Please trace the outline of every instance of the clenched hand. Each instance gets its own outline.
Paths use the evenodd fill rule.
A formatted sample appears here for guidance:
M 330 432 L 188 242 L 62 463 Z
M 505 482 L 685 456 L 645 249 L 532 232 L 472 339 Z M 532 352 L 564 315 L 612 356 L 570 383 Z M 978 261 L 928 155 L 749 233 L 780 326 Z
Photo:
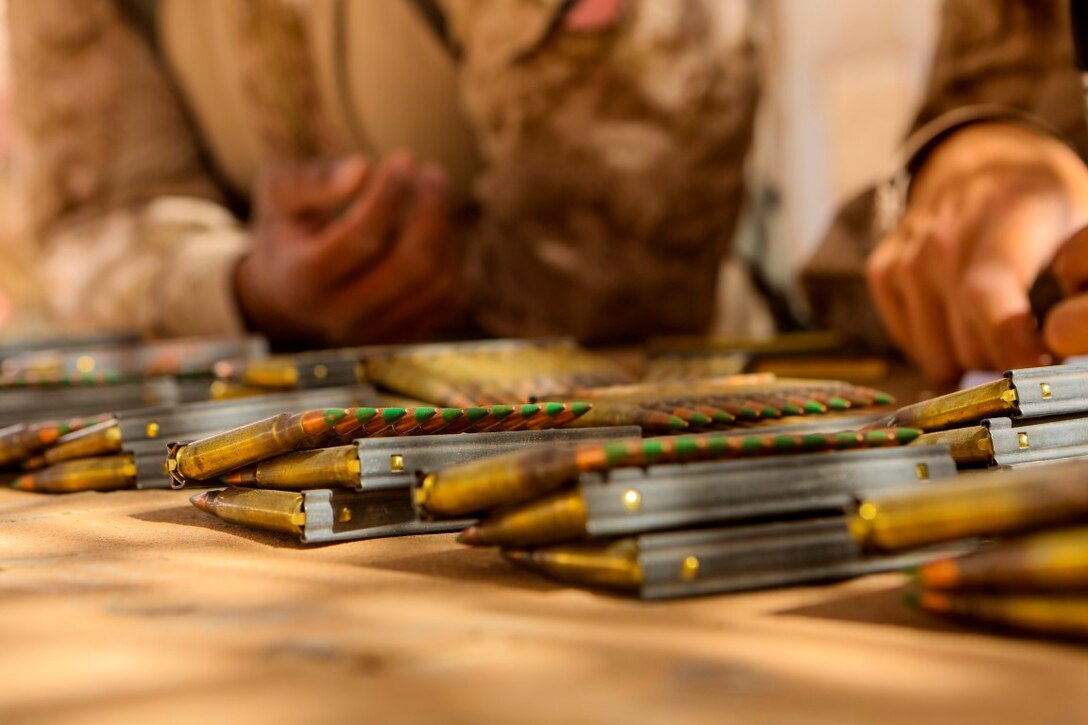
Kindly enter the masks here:
M 340 345 L 419 339 L 455 318 L 461 307 L 458 297 L 459 261 L 453 245 L 446 175 L 435 166 L 420 166 L 408 155 L 396 155 L 376 164 L 358 157 L 286 164 L 267 170 L 256 183 L 252 250 L 238 265 L 235 277 L 236 296 L 241 310 L 250 326 L 281 342 Z

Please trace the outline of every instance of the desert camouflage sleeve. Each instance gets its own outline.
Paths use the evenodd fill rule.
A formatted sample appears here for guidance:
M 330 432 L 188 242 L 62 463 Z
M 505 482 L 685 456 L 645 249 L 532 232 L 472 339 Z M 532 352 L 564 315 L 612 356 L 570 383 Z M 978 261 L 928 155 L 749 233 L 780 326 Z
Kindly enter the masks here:
M 220 203 L 218 190 L 208 176 L 178 98 L 148 44 L 111 0 L 10 0 L 9 9 L 13 70 L 13 100 L 19 137 L 16 162 L 41 283 L 60 330 L 135 332 L 147 336 L 241 333 L 242 325 L 233 300 L 232 271 L 246 244 L 245 233 Z
M 924 160 L 926 152 L 951 132 L 965 124 L 998 118 L 1018 120 L 1051 130 L 1067 139 L 1084 156 L 1088 151 L 1088 141 L 1079 79 L 1074 68 L 1067 5 L 1063 0 L 945 0 L 942 10 L 940 35 L 925 95 L 904 147 L 903 164 L 914 169 Z M 877 239 L 874 223 L 874 193 L 870 188 L 841 207 L 817 251 L 803 269 L 802 281 L 815 322 L 876 345 L 887 345 L 887 339 L 870 302 L 864 280 L 864 261 Z

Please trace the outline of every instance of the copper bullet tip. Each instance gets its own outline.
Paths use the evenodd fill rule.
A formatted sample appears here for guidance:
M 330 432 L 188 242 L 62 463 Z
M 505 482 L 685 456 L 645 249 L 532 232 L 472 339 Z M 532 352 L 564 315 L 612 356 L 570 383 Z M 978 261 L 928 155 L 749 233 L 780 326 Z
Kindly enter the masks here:
M 478 546 L 486 544 L 480 534 L 479 526 L 470 526 L 464 530 L 457 536 L 456 541 L 461 544 L 472 546 Z
M 954 560 L 947 559 L 934 561 L 923 565 L 917 569 L 916 581 L 928 588 L 930 587 L 939 589 L 955 587 L 960 580 L 958 563 Z
M 528 562 L 531 558 L 531 553 L 525 550 L 513 549 L 502 549 L 499 554 L 506 560 L 515 563 L 523 563 Z
M 23 475 L 16 478 L 10 483 L 10 487 L 17 490 L 26 491 L 34 491 L 34 485 L 33 478 L 27 475 Z
M 208 499 L 210 491 L 203 491 L 190 497 L 190 501 L 194 506 L 203 511 L 210 513 L 210 503 Z

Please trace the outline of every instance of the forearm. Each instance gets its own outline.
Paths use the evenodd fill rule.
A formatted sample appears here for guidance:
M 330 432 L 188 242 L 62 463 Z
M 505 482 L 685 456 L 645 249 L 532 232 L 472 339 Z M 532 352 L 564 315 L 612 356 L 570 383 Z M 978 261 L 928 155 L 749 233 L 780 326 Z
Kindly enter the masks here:
M 44 240 L 39 257 L 39 271 L 47 304 L 61 331 L 120 331 L 149 337 L 241 334 L 244 329 L 234 298 L 233 272 L 247 245 L 247 234 L 223 208 L 209 202 L 190 198 L 164 197 L 145 205 L 119 209 L 92 219 L 62 227 Z

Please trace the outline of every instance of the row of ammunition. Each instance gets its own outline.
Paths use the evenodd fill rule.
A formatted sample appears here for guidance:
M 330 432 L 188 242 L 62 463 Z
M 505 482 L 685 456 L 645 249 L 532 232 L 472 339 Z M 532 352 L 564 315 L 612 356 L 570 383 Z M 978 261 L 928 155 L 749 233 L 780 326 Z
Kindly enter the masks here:
M 881 392 L 843 384 L 812 381 L 779 381 L 764 375 L 713 381 L 700 388 L 628 384 L 583 388 L 595 402 L 529 403 L 442 409 L 421 405 L 411 408 L 385 408 L 374 420 L 343 422 L 338 438 L 325 440 L 323 447 L 373 435 L 424 435 L 432 433 L 480 432 L 566 426 L 598 428 L 635 425 L 649 433 L 672 433 L 747 425 L 859 406 L 884 405 L 891 400 Z M 133 483 L 132 467 L 136 466 L 136 484 L 161 485 L 162 472 L 146 473 L 155 447 L 136 445 L 152 438 L 186 438 L 195 433 L 222 432 L 227 421 L 208 421 L 203 425 L 145 437 L 140 427 L 161 427 L 161 414 L 143 425 L 123 433 L 116 422 L 101 421 L 90 428 L 27 450 L 15 450 L 24 444 L 13 440 L 20 429 L 8 431 L 13 439 L 10 450 L 4 452 L 4 437 L 0 434 L 0 467 L 17 464 L 23 472 L 13 483 L 24 490 L 63 491 L 125 487 Z M 380 367 L 394 360 L 400 365 L 443 363 L 463 385 L 471 372 L 479 379 L 499 373 L 486 365 L 506 366 L 505 380 L 528 389 L 541 389 L 541 377 L 518 378 L 517 370 L 539 371 L 560 368 L 563 374 L 548 380 L 551 386 L 563 379 L 562 389 L 624 379 L 614 366 L 564 341 L 521 342 L 500 341 L 366 351 Z M 258 378 L 245 378 L 246 383 L 274 380 L 277 366 L 270 358 L 255 357 L 223 363 L 233 371 L 256 371 Z M 329 379 L 322 366 L 337 359 L 358 366 L 362 349 L 308 353 L 312 373 Z M 259 424 L 238 432 L 227 447 L 265 451 L 268 437 L 277 438 Z M 185 455 L 178 450 L 167 458 L 167 471 L 175 482 L 184 480 Z M 308 458 L 306 464 L 312 471 L 336 455 L 347 458 L 349 451 Z M 92 397 L 104 392 L 103 386 L 90 386 L 70 391 Z M 291 374 L 280 381 L 297 381 L 299 357 L 295 357 Z M 103 470 L 92 476 L 95 464 L 79 462 L 96 457 Z M 376 415 L 376 409 L 356 409 L 356 415 Z M 317 413 L 300 427 L 319 425 Z M 177 382 L 164 378 L 157 381 L 169 387 Z M 216 412 L 225 416 L 232 408 L 223 407 Z M 153 396 L 144 403 L 161 402 Z
M 183 338 L 140 343 L 121 343 L 102 345 L 86 350 L 56 349 L 34 350 L 5 357 L 0 364 L 0 387 L 55 386 L 98 384 L 114 384 L 122 381 L 164 376 L 184 377 L 209 375 L 217 362 L 225 358 L 259 358 L 269 354 L 267 341 L 259 337 L 239 338 Z
M 340 461 L 352 455 L 345 447 L 318 455 L 284 457 L 298 451 L 307 451 L 346 444 L 355 439 L 376 436 L 399 436 L 535 430 L 563 427 L 592 410 L 589 403 L 544 403 L 540 404 L 500 405 L 467 409 L 422 407 L 412 409 L 363 407 L 315 409 L 294 414 L 283 413 L 189 443 L 169 445 L 166 467 L 180 488 L 188 482 L 202 482 L 226 475 L 230 481 L 240 476 L 246 480 L 289 476 L 297 469 L 305 477 L 327 478 L 329 483 L 337 482 Z
M 230 402 L 210 401 L 142 408 L 60 422 L 16 425 L 0 431 L 0 470 L 8 469 L 8 485 L 21 490 L 48 493 L 115 490 L 122 488 L 168 488 L 172 480 L 165 468 L 167 441 L 177 438 L 202 438 L 280 410 L 322 403 L 345 405 L 374 402 L 374 391 L 366 385 L 346 388 L 301 391 Z
M 589 400 L 599 404 L 595 413 L 584 421 L 585 425 L 638 425 L 651 432 L 707 430 L 757 424 L 772 424 L 782 417 L 842 411 L 852 408 L 889 405 L 893 399 L 880 391 L 833 382 L 776 379 L 774 375 L 742 375 L 681 383 L 634 383 L 633 376 L 605 357 L 591 354 L 567 339 L 426 345 L 403 348 L 357 348 L 314 352 L 290 357 L 224 361 L 216 367 L 222 395 L 240 395 L 267 389 L 292 389 L 363 381 L 432 406 L 465 407 L 512 403 L 531 403 L 541 400 Z
M 639 592 L 644 598 L 724 591 L 872 572 L 891 562 L 928 561 L 916 570 L 923 591 L 914 600 L 924 608 L 1044 633 L 1086 634 L 1085 595 L 1088 594 L 1088 462 L 956 476 L 951 466 L 929 468 L 941 480 L 907 488 L 901 476 L 892 491 L 882 492 L 871 477 L 876 469 L 861 469 L 863 478 L 839 489 L 847 516 L 782 521 L 814 489 L 834 494 L 832 481 L 848 481 L 848 458 L 873 454 L 939 453 L 939 446 L 800 455 L 807 477 L 788 472 L 808 485 L 769 490 L 773 469 L 789 458 L 775 458 L 763 481 L 751 481 L 758 469 L 666 471 L 684 466 L 651 467 L 607 482 L 581 478 L 574 487 L 518 504 L 536 487 L 514 459 L 527 462 L 540 451 L 456 466 L 434 474 L 416 488 L 416 504 L 442 500 L 441 493 L 474 503 L 447 507 L 459 515 L 487 500 L 482 521 L 468 528 L 463 543 L 503 546 L 505 558 L 565 582 Z M 931 547 L 974 548 L 978 539 L 1028 534 L 945 559 Z M 773 514 L 773 523 L 720 527 L 733 516 L 742 522 Z M 763 487 L 770 505 L 761 508 L 757 491 Z M 893 474 L 881 472 L 880 481 L 895 483 Z
M 486 344 L 470 356 L 472 365 L 445 360 L 446 378 L 418 369 L 459 350 L 453 345 L 397 355 L 355 352 L 373 370 L 409 371 L 413 387 L 391 383 L 388 375 L 371 376 L 387 386 L 426 400 L 476 400 L 491 394 L 530 397 L 527 391 L 546 389 L 538 378 L 522 374 L 537 367 L 550 371 L 549 385 L 562 378 L 564 391 L 592 399 L 591 403 L 497 405 L 462 409 L 486 415 L 488 423 L 473 428 L 458 426 L 444 432 L 476 432 L 470 436 L 437 436 L 438 428 L 418 428 L 420 445 L 433 455 L 405 463 L 406 438 L 394 447 L 373 449 L 349 414 L 343 434 L 358 438 L 351 444 L 335 445 L 321 433 L 330 423 L 316 411 L 309 415 L 308 427 L 302 417 L 261 421 L 212 439 L 174 448 L 168 463 L 178 483 L 220 481 L 232 488 L 194 495 L 193 504 L 226 520 L 296 534 L 306 541 L 325 541 L 370 535 L 375 531 L 398 533 L 443 530 L 472 519 L 418 517 L 407 487 L 414 477 L 363 470 L 371 463 L 388 460 L 393 470 L 423 475 L 452 463 L 477 460 L 499 442 L 487 437 L 513 428 L 489 421 L 511 410 L 568 410 L 562 444 L 595 452 L 612 466 L 641 466 L 670 460 L 687 461 L 758 457 L 793 452 L 871 447 L 904 443 L 918 433 L 875 431 L 866 434 L 714 435 L 638 440 L 637 433 L 675 433 L 709 425 L 730 426 L 740 423 L 846 410 L 852 407 L 888 405 L 890 397 L 877 391 L 827 381 L 777 381 L 772 375 L 744 376 L 710 382 L 704 391 L 672 386 L 638 386 L 628 382 L 597 387 L 602 380 L 568 375 L 572 367 L 581 375 L 601 364 L 564 341 L 535 345 Z M 336 361 L 313 354 L 304 361 L 294 357 L 278 369 L 267 360 L 221 366 L 218 372 L 233 383 L 248 385 L 274 381 L 295 385 L 316 367 Z M 470 385 L 472 375 L 477 380 L 510 380 L 525 387 L 513 393 Z M 334 500 L 340 508 L 334 517 L 342 526 L 322 531 L 320 522 L 333 521 L 329 507 Z M 728 406 L 714 410 L 686 408 L 684 403 L 698 404 L 706 400 Z M 529 444 L 502 443 L 513 453 Z M 912 465 L 902 469 L 913 481 L 918 467 Z M 381 504 L 367 508 L 367 501 L 381 493 Z M 401 434 L 409 434 L 414 426 L 408 418 Z M 572 366 L 564 358 L 586 358 Z M 488 369 L 487 360 L 507 367 Z
M 507 559 L 567 583 L 622 590 L 647 598 L 681 596 L 801 582 L 832 576 L 848 576 L 902 565 L 901 559 L 865 557 L 852 537 L 843 512 L 858 496 L 896 486 L 915 486 L 931 478 L 955 474 L 954 462 L 941 447 L 908 447 L 920 432 L 911 428 L 829 434 L 761 435 L 711 434 L 620 442 L 540 447 L 453 466 L 423 476 L 413 490 L 413 503 L 425 520 L 480 517 L 458 537 L 464 545 L 499 546 Z
M 750 518 L 753 507 L 768 506 L 772 512 L 822 510 L 839 506 L 858 489 L 917 480 L 921 470 L 939 475 L 955 470 L 951 459 L 936 448 L 908 450 L 898 445 L 912 436 L 910 431 L 791 436 L 745 436 L 713 435 L 639 439 L 637 428 L 542 431 L 536 440 L 499 440 L 524 433 L 487 433 L 468 436 L 426 436 L 414 439 L 356 440 L 353 451 L 341 459 L 339 448 L 285 455 L 222 479 L 241 488 L 197 494 L 193 503 L 228 520 L 254 525 L 265 516 L 268 529 L 293 531 L 313 540 L 305 507 L 301 519 L 269 517 L 268 511 L 295 510 L 318 494 L 314 487 L 356 486 L 361 494 L 397 492 L 398 521 L 426 526 L 475 521 L 479 501 L 485 501 L 502 472 L 520 471 L 517 478 L 531 490 L 551 490 L 580 471 L 607 471 L 619 481 L 625 473 L 649 478 L 641 497 L 642 513 L 698 525 L 730 518 L 721 511 L 728 508 L 734 518 Z M 814 487 L 812 477 L 825 462 L 812 450 L 853 450 L 860 455 L 824 474 L 826 485 Z M 588 492 L 593 513 L 630 486 L 600 482 Z M 367 522 L 355 515 L 353 527 L 373 528 L 386 521 L 391 503 L 385 499 Z M 422 492 L 436 492 L 429 482 L 449 470 L 455 479 L 441 478 L 439 495 L 427 501 L 444 512 L 438 516 L 421 506 Z M 552 525 L 570 525 L 546 514 L 531 527 L 536 536 L 555 536 Z M 767 458 L 788 454 L 794 465 L 788 472 L 767 466 Z M 629 507 L 622 510 L 620 526 L 634 527 L 647 516 L 633 516 Z M 414 475 L 381 474 L 382 460 Z M 590 523 L 594 533 L 610 522 L 597 514 Z M 720 478 L 726 472 L 735 485 L 724 491 Z M 684 474 L 665 481 L 660 473 L 667 470 Z M 500 501 L 508 504 L 522 499 L 508 492 Z M 325 489 L 328 494 L 345 498 L 338 488 Z M 239 515 L 239 508 L 253 507 L 253 515 Z M 668 461 L 686 461 L 685 465 L 661 465 Z M 366 498 L 346 499 L 354 506 Z M 334 455 L 336 463 L 320 460 Z
M 411 504 L 410 486 L 418 473 L 544 443 L 639 439 L 639 428 L 555 429 L 484 432 L 464 435 L 432 435 L 357 439 L 352 445 L 284 455 L 222 478 L 232 486 L 225 490 L 201 492 L 191 498 L 193 505 L 230 523 L 297 535 L 303 543 L 321 543 L 413 534 L 451 532 L 465 527 L 470 520 L 422 521 Z
M 1080 525 L 1050 530 L 991 543 L 970 554 L 930 562 L 916 569 L 915 580 L 921 590 L 908 596 L 909 603 L 933 613 L 984 624 L 1031 631 L 1039 634 L 1088 636 L 1088 527 Z
M 921 590 L 908 596 L 908 602 L 932 613 L 987 625 L 1046 635 L 1088 636 L 1088 528 L 1088 463 L 1077 461 L 1047 466 L 969 475 L 925 495 L 898 495 L 862 503 L 852 525 L 855 536 L 873 548 L 887 551 L 970 538 L 989 539 L 976 550 L 960 556 L 936 559 L 916 568 L 915 579 Z

